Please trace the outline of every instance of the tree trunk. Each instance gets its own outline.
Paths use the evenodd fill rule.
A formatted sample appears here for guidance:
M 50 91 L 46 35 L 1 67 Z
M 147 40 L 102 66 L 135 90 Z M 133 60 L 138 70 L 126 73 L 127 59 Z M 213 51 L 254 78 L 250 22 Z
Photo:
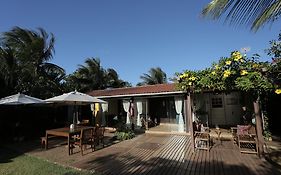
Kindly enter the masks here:
M 186 115 L 188 124 L 187 126 L 189 127 L 189 131 L 191 136 L 191 144 L 192 148 L 191 148 L 194 153 L 195 149 L 195 143 L 194 139 L 193 124 L 192 116 L 191 105 L 191 94 L 189 93 L 187 94 L 186 103 L 186 109 L 187 117 Z
M 256 121 L 257 138 L 258 140 L 258 153 L 260 157 L 263 157 L 264 155 L 264 141 L 263 134 L 262 121 L 260 109 L 259 102 L 259 98 L 257 98 L 256 101 L 253 102 L 255 115 Z

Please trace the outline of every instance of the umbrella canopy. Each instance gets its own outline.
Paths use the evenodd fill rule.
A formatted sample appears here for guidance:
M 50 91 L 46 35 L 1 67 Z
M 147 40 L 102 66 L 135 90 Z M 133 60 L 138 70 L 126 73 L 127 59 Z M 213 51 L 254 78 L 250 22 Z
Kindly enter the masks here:
M 101 103 L 107 103 L 107 102 L 91 96 L 86 94 L 75 91 L 74 91 L 67 93 L 44 100 L 47 102 L 62 103 L 69 104 L 73 104 L 77 105 L 82 104 Z
M 13 105 L 30 104 L 41 104 L 45 103 L 45 101 L 41 99 L 33 97 L 20 93 L 6 97 L 0 99 L 0 105 Z
M 86 94 L 75 91 L 74 91 L 67 93 L 44 100 L 47 102 L 60 103 L 64 104 L 77 105 L 89 104 L 96 103 L 107 103 L 107 102 L 91 96 Z M 73 118 L 73 122 L 74 124 L 76 120 L 78 124 L 78 112 L 76 107 L 76 112 L 74 112 Z

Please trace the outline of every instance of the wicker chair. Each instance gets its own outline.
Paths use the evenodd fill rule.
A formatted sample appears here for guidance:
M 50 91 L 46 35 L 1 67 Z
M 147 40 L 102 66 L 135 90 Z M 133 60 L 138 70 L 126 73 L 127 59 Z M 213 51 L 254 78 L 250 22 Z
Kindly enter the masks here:
M 209 127 L 202 127 L 201 126 L 200 131 L 194 131 L 195 147 L 197 149 L 201 149 L 209 151 L 210 149 L 210 131 Z
M 237 140 L 240 152 L 243 153 L 253 153 L 257 154 L 258 152 L 258 144 L 256 132 L 255 127 L 251 125 L 238 125 L 237 128 Z

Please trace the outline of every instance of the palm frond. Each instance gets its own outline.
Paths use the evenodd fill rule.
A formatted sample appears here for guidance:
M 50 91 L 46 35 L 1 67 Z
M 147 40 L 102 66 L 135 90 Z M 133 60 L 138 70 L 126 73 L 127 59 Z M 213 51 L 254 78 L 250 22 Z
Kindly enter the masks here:
M 157 68 L 152 68 L 148 71 L 148 75 L 147 73 L 144 73 L 144 74 L 140 76 L 140 79 L 144 80 L 143 81 L 143 82 L 138 83 L 138 85 L 142 85 L 147 84 L 147 85 L 160 84 L 167 83 L 167 79 L 166 74 L 160 67 L 155 67 Z
M 212 0 L 202 11 L 202 17 L 209 17 L 212 19 L 217 20 L 225 17 L 225 22 L 230 24 L 239 26 L 243 25 L 250 26 L 252 31 L 257 31 L 261 27 L 265 25 L 266 23 L 273 22 L 279 18 L 281 9 L 281 0 Z

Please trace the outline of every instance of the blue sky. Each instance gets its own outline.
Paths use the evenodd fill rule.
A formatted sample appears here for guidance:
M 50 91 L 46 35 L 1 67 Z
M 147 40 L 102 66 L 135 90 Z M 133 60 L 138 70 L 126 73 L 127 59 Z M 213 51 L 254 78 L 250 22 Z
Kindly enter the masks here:
M 16 25 L 23 28 L 34 29 L 40 27 L 44 28 L 47 32 L 52 32 L 56 38 L 54 59 L 51 61 L 65 69 L 67 73 L 71 73 L 76 70 L 79 64 L 83 64 L 85 59 L 89 57 L 100 57 L 103 68 L 114 68 L 119 74 L 121 79 L 131 82 L 134 85 L 140 81 L 140 75 L 147 72 L 152 67 L 160 67 L 167 73 L 168 77 L 173 77 L 175 72 L 180 72 L 186 69 L 197 70 L 210 66 L 212 62 L 216 61 L 223 56 L 228 56 L 231 51 L 247 47 L 252 49 L 246 54 L 250 55 L 257 53 L 263 56 L 262 60 L 270 60 L 263 51 L 269 47 L 269 41 L 277 38 L 280 28 L 280 20 L 271 26 L 267 25 L 256 33 L 250 32 L 248 28 L 244 27 L 236 28 L 228 25 L 224 25 L 223 22 L 212 21 L 200 18 L 201 9 L 210 1 L 206 0 L 179 0 L 175 1 L 171 0 L 105 0 L 101 1 L 93 0 L 74 1 L 60 0 L 59 1 L 53 0 L 44 1 L 32 0 L 10 0 L 1 3 L 0 18 L 1 16 L 0 32 L 6 32 Z

